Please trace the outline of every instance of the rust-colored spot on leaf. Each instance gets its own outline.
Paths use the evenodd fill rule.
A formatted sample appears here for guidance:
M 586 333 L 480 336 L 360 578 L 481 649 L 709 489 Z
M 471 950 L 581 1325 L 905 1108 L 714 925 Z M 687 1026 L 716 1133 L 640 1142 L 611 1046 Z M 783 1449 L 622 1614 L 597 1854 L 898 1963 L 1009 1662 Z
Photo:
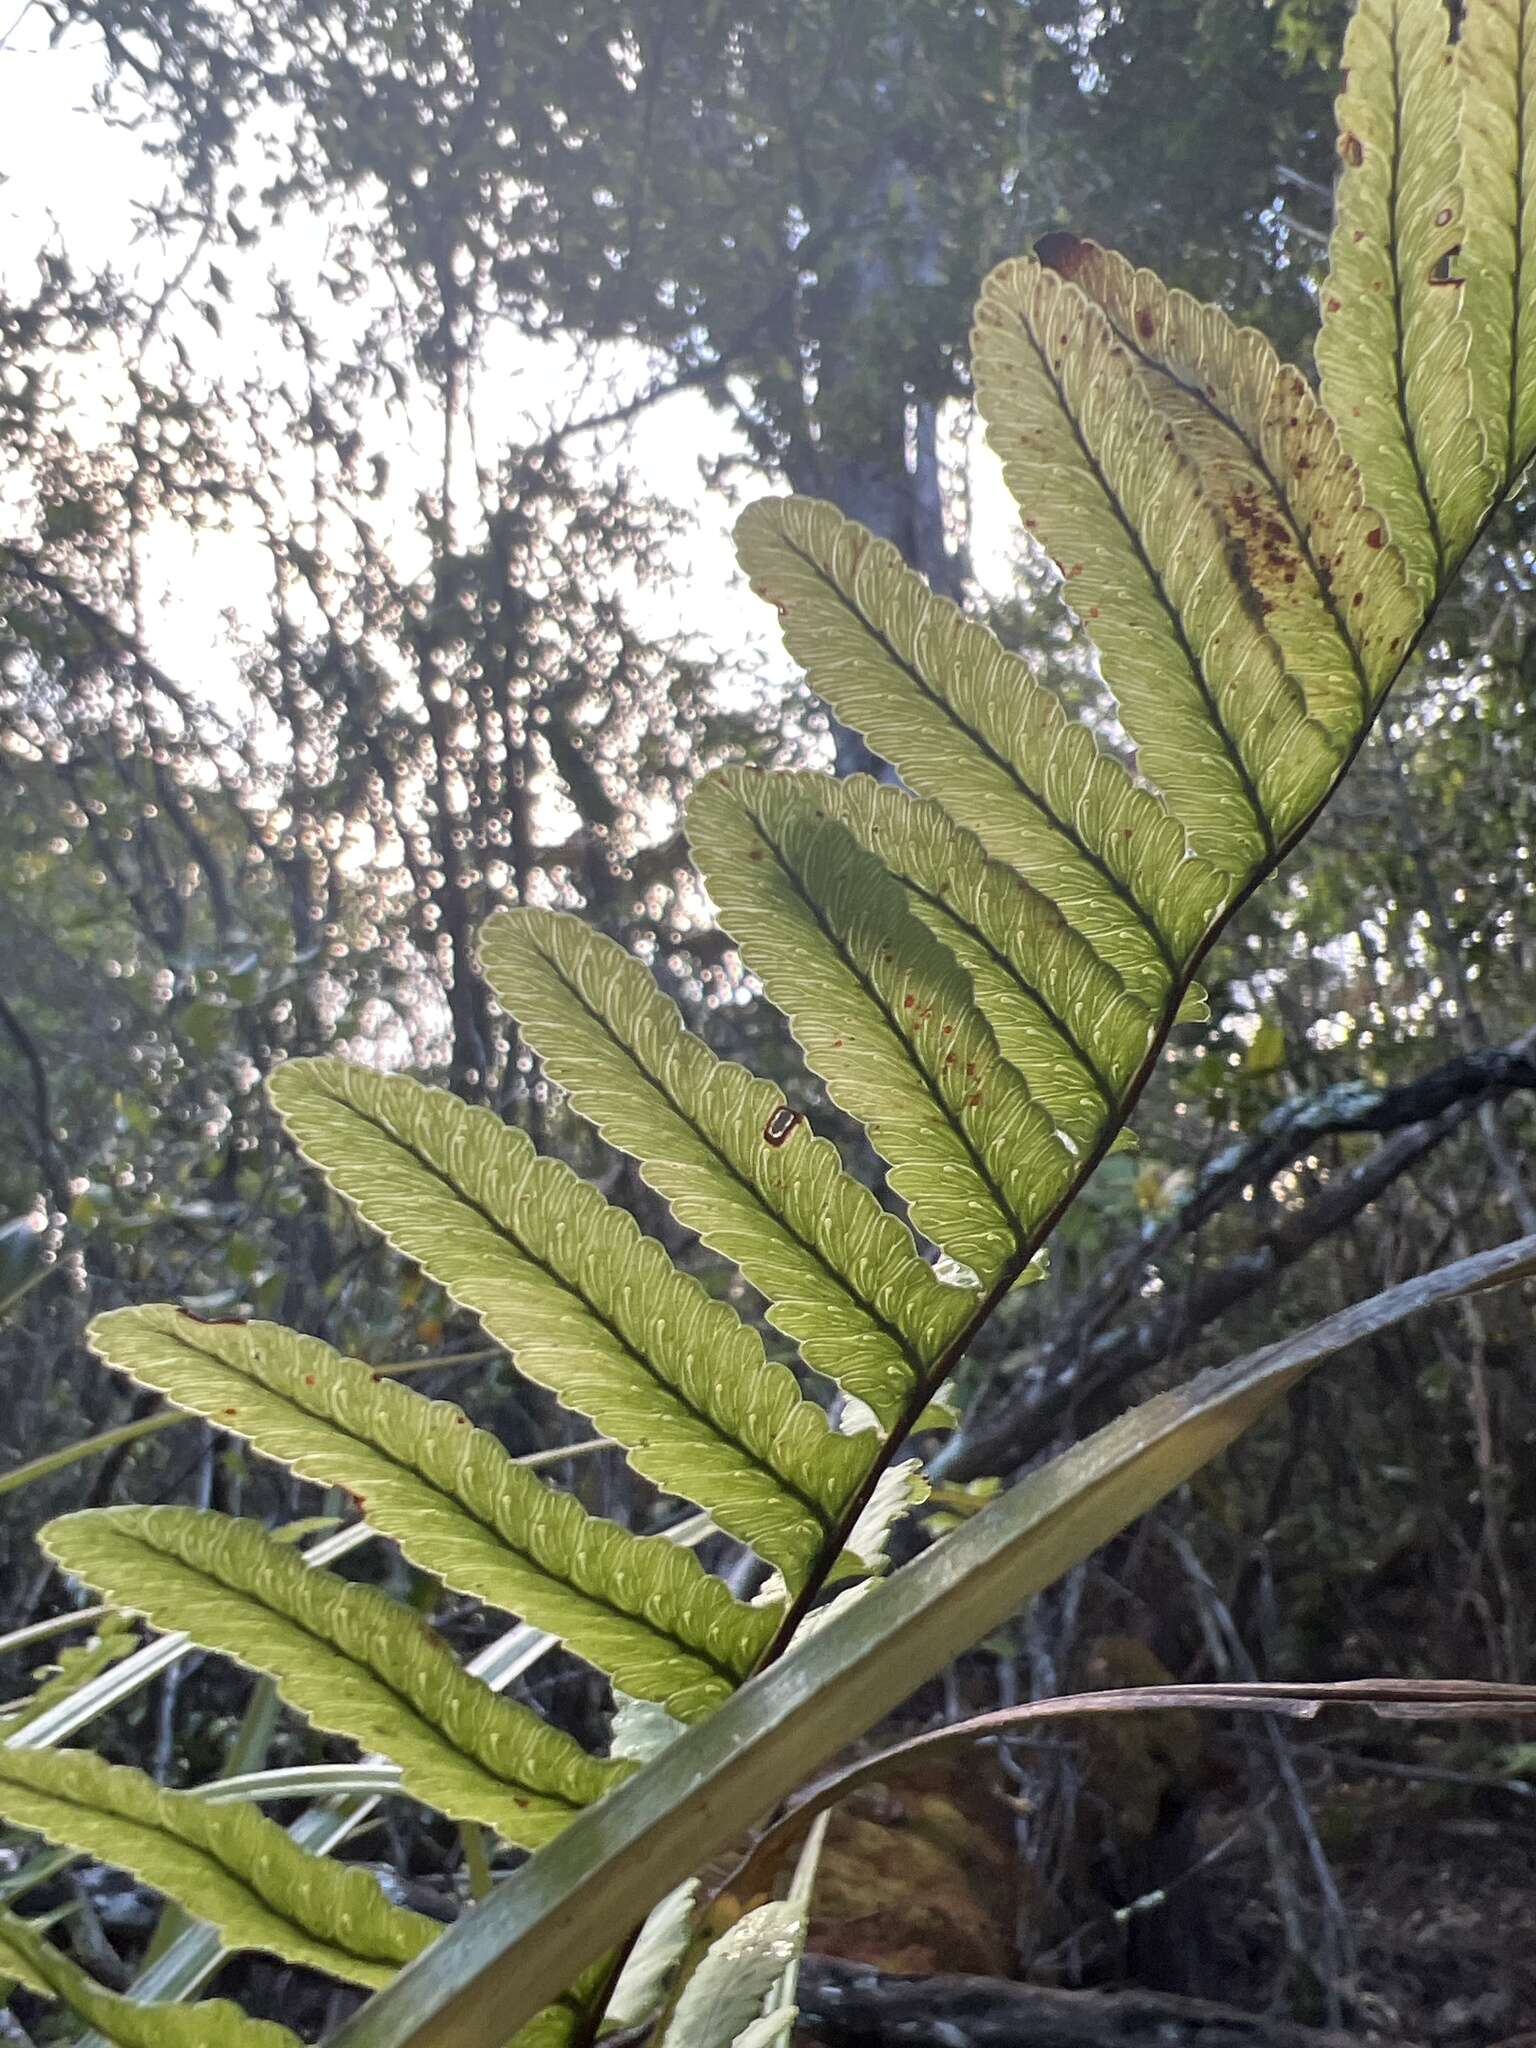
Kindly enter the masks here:
M 1379 525 L 1371 529 L 1365 537 L 1367 546 L 1373 549 L 1381 549 L 1385 543 L 1385 538 L 1383 530 Z
M 234 1407 L 227 1407 L 222 1411 L 226 1416 L 233 1417 L 237 1416 L 239 1412 L 238 1408 Z
M 315 1386 L 317 1382 L 314 1374 L 306 1374 L 304 1377 L 304 1383 L 308 1386 Z
M 769 1117 L 763 1131 L 764 1141 L 772 1147 L 777 1148 L 783 1145 L 803 1119 L 802 1114 L 782 1104 Z
M 1447 206 L 1439 210 L 1435 217 L 1435 225 L 1443 227 L 1450 223 L 1454 217 L 1454 208 Z
M 981 1103 L 982 1097 L 980 1092 L 976 1092 L 967 1097 L 966 1102 L 966 1107 L 976 1107 Z
M 1054 231 L 1039 238 L 1034 245 L 1034 253 L 1043 266 L 1066 278 L 1075 278 L 1084 265 L 1087 251 L 1085 245 L 1079 237 L 1067 231 Z
M 1363 164 L 1365 152 L 1363 143 L 1360 137 L 1351 131 L 1347 131 L 1339 138 L 1338 149 L 1340 155 L 1349 166 L 1358 167 Z
M 1356 609 L 1360 608 L 1363 603 L 1363 593 L 1357 590 L 1353 595 L 1351 601 L 1351 606 Z
M 1233 565 L 1238 574 L 1246 578 L 1266 615 L 1274 608 L 1273 586 L 1294 582 L 1300 562 L 1292 529 L 1254 483 L 1247 481 L 1234 490 L 1227 504 L 1229 528 L 1236 544 Z
M 1135 321 L 1137 333 L 1143 339 L 1149 341 L 1155 336 L 1156 324 L 1153 316 L 1149 309 L 1143 307 L 1138 310 Z
M 903 1000 L 903 1008 L 908 1010 L 913 1009 L 916 1005 L 917 1000 L 915 995 L 909 993 Z
M 1326 300 L 1325 311 L 1330 314 L 1339 312 L 1342 308 L 1342 301 L 1335 296 L 1331 296 Z

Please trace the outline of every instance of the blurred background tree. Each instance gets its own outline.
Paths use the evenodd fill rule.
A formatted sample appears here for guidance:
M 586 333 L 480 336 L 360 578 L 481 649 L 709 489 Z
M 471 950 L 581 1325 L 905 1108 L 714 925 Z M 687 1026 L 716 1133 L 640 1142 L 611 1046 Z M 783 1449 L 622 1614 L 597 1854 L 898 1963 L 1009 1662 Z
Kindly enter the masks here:
M 1330 207 L 1332 96 L 1343 0 L 1154 0 L 1116 9 L 1063 0 L 767 0 L 750 10 L 715 0 L 33 0 L 10 31 L 8 94 L 80 80 L 132 181 L 133 243 L 103 256 L 44 190 L 17 198 L 0 273 L 0 850 L 3 854 L 0 1223 L 5 1465 L 19 1467 L 141 1413 L 83 1354 L 88 1314 L 126 1299 L 275 1315 L 375 1360 L 470 1358 L 443 1381 L 521 1450 L 583 1434 L 322 1198 L 274 1135 L 257 1083 L 275 1059 L 327 1046 L 423 1071 L 529 1125 L 679 1246 L 639 1179 L 568 1120 L 473 973 L 474 930 L 499 900 L 575 906 L 643 954 L 718 1046 L 805 1087 L 792 1047 L 710 922 L 679 829 L 687 788 L 712 763 L 745 755 L 878 767 L 790 678 L 720 539 L 741 496 L 785 486 L 827 497 L 894 540 L 937 587 L 987 615 L 1115 733 L 1097 676 L 1047 567 L 1028 556 L 967 418 L 969 309 L 985 269 L 1054 226 L 1098 236 L 1304 353 Z M 1507 513 L 1321 831 L 1213 960 L 1209 1021 L 1185 1027 L 1138 1120 L 1140 1150 L 1109 1160 L 1029 1290 L 961 1376 L 967 1422 L 940 1455 L 949 1515 L 1131 1396 L 1450 1256 L 1531 1228 L 1532 946 L 1531 515 Z M 950 1678 L 952 1698 L 1067 1683 L 1097 1640 L 1134 1637 L 1182 1675 L 1423 1670 L 1530 1679 L 1533 1396 L 1519 1311 L 1484 1308 L 1387 1342 L 1314 1388 L 1209 1479 Z M 1349 1901 L 1348 1771 L 1296 1781 L 1264 1748 L 1241 1748 L 1241 1844 L 1275 1889 L 1234 1947 L 1196 1920 L 1209 1963 L 1162 1974 L 1216 1995 L 1287 1993 L 1342 2018 L 1374 1907 Z M 69 1605 L 27 1535 L 46 1511 L 87 1498 L 185 1496 L 281 1514 L 314 1504 L 184 1424 L 0 1493 L 6 1625 Z M 1059 1876 L 1092 1783 L 1060 1765 L 1032 1767 L 1014 1826 L 1022 1855 Z M 1088 1916 L 1089 1933 L 1019 1938 L 1020 1967 L 1089 1982 L 1140 1969 Z M 1449 1965 L 1413 1973 L 1393 1949 L 1376 1976 L 1429 2013 L 1462 1993 Z M 644 1522 L 656 1504 L 604 1458 L 574 1481 Z M 182 1769 L 217 1696 L 178 1695 L 166 1768 Z M 411 1851 L 430 1873 L 452 1845 Z

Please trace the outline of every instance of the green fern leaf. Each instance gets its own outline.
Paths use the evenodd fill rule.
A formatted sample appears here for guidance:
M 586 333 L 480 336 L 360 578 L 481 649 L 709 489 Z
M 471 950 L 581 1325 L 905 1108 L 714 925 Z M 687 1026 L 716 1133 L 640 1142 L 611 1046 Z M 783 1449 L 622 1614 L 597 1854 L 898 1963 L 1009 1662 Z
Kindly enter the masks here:
M 735 528 L 739 558 L 754 587 L 780 614 L 785 643 L 819 696 L 895 765 L 910 788 L 938 802 L 1000 862 L 1014 868 L 1052 901 L 1141 1001 L 1156 1006 L 1230 891 L 1225 875 L 1188 855 L 1185 834 L 1161 800 L 1134 780 L 1019 657 L 1006 651 L 987 629 L 935 595 L 892 547 L 819 500 L 771 498 L 749 506 Z
M 573 2044 L 588 2039 L 594 2005 L 611 1979 L 610 1963 L 605 1959 L 585 1971 L 557 2001 L 538 2012 L 510 2039 L 505 2042 L 504 2048 L 573 2048 Z
M 797 1952 L 798 1910 L 786 1901 L 774 1901 L 747 1912 L 711 1945 L 678 1999 L 677 2008 L 663 2038 L 662 2048 L 730 2048 L 741 2032 L 759 2016 L 765 2000 Z
M 833 1145 L 797 1125 L 779 1142 L 774 1121 L 784 1110 L 779 1090 L 735 1063 L 720 1060 L 695 1036 L 640 962 L 574 917 L 541 909 L 498 911 L 485 929 L 480 946 L 488 978 L 575 1106 L 613 1144 L 638 1159 L 644 1178 L 668 1200 L 678 1220 L 738 1267 L 767 1300 L 769 1321 L 799 1343 L 806 1362 L 867 1402 L 884 1425 L 893 1423 L 918 1380 L 965 1319 L 967 1305 L 919 1259 L 909 1231 L 843 1168 Z
M 114 1603 L 270 1675 L 285 1698 L 319 1726 L 382 1752 L 400 1766 L 404 1791 L 455 1818 L 483 1822 L 517 1845 L 532 1848 L 554 1837 L 580 1809 L 630 1774 L 625 1766 L 590 1757 L 572 1740 L 470 1676 L 422 1617 L 378 1591 L 315 1571 L 256 1523 L 203 1511 L 164 1507 L 83 1511 L 46 1524 L 39 1540 L 63 1568 L 105 1591 Z
M 1071 1178 L 1072 1159 L 1021 1075 L 1004 1059 L 963 968 L 908 909 L 900 883 L 792 779 L 735 769 L 710 776 L 695 792 L 689 811 L 690 837 L 723 921 L 775 1002 L 785 1011 L 812 1068 L 824 1078 L 834 1099 L 865 1124 L 918 1228 L 986 1281 L 1020 1248 L 1029 1229 L 1046 1215 Z
M 868 1464 L 871 1447 L 838 1437 L 786 1368 L 766 1361 L 760 1335 L 670 1262 L 663 1248 L 560 1161 L 539 1156 L 526 1134 L 440 1090 L 333 1060 L 292 1062 L 273 1077 L 270 1090 L 297 1144 L 371 1223 L 481 1318 L 523 1370 L 628 1448 L 632 1464 L 660 1488 L 688 1497 L 797 1584 L 818 1555 Z
M 639 1537 L 588 1514 L 574 1498 L 543 1485 L 450 1402 L 434 1402 L 311 1339 L 266 1323 L 210 1324 L 163 1306 L 110 1312 L 91 1324 L 91 1342 L 105 1362 L 249 1440 L 305 1477 L 349 1490 L 362 1501 L 371 1524 L 453 1589 L 523 1617 L 556 1636 L 634 1695 L 659 1700 L 685 1722 L 706 1714 L 741 1682 L 772 1635 L 772 1621 L 737 1601 L 687 1552 L 661 1538 Z
M 1456 65 L 1444 0 L 1362 0 L 1347 30 L 1342 60 L 1348 85 L 1337 103 L 1341 172 L 1316 353 L 1323 397 L 1363 478 L 1366 497 L 1383 513 L 1425 611 L 1467 545 L 1494 493 L 1494 482 L 1473 413 L 1469 324 L 1463 316 L 1459 262 L 1465 237 Z
M 116 2048 L 207 2048 L 214 2042 L 221 2048 L 303 2048 L 297 2036 L 275 2023 L 249 2019 L 236 2005 L 222 1999 L 193 2003 L 138 2003 L 102 1988 L 16 1914 L 0 1909 L 0 1968 L 40 1995 L 55 1998 Z
M 1453 266 L 1465 279 L 1462 312 L 1475 341 L 1468 357 L 1476 416 L 1487 445 L 1492 487 L 1499 496 L 1514 482 L 1536 448 L 1536 119 L 1536 13 L 1527 0 L 1463 0 L 1459 37 L 1455 49 L 1461 93 L 1460 113 L 1465 194 L 1464 239 Z
M 1119 342 L 1139 366 L 1147 398 L 1172 430 L 1221 526 L 1232 570 L 1300 688 L 1304 705 L 1340 756 L 1358 737 L 1417 630 L 1421 614 L 1399 552 L 1385 542 L 1380 515 L 1364 504 L 1359 477 L 1333 421 L 1298 371 L 1282 362 L 1267 338 L 1252 328 L 1237 328 L 1221 309 L 1198 301 L 1095 243 L 1053 234 L 1040 247 L 1041 258 L 1101 308 Z
M 1083 291 L 1032 257 L 1005 263 L 985 281 L 972 335 L 977 402 L 1028 529 L 1050 550 L 1067 581 L 1066 595 L 1096 641 L 1125 726 L 1138 745 L 1138 764 L 1165 796 L 1198 853 L 1236 877 L 1248 876 L 1312 810 L 1330 785 L 1337 759 L 1231 568 L 1223 529 L 1173 428 L 1151 404 L 1137 360 Z
M 441 1932 L 432 1920 L 389 1903 L 369 1873 L 309 1855 L 281 1828 L 247 1805 L 213 1806 L 194 1794 L 165 1790 L 138 1770 L 110 1765 L 88 1751 L 31 1751 L 0 1748 L 0 1813 L 13 1824 L 130 1872 L 215 1928 L 226 1948 L 260 1950 L 365 1986 L 380 1986 Z
M 909 907 L 965 969 L 1003 1055 L 1023 1073 L 1034 1096 L 1081 1153 L 1095 1143 L 1153 1043 L 1155 1019 L 1051 903 L 1011 869 L 988 859 L 975 836 L 954 824 L 942 807 L 859 775 L 836 782 L 822 775 L 779 778 L 822 807 L 892 871 L 906 888 Z

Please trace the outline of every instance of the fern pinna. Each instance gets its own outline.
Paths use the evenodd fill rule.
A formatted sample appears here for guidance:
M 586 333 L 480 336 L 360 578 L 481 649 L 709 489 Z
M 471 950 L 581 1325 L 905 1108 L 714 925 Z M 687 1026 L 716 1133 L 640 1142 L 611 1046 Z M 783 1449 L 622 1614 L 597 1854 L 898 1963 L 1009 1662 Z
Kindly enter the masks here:
M 848 1398 L 834 1420 L 744 1322 L 590 1185 L 490 1114 L 407 1078 L 321 1058 L 279 1070 L 270 1091 L 298 1147 L 371 1224 L 478 1316 L 520 1367 L 772 1568 L 766 1593 L 745 1602 L 678 1543 L 628 1533 L 521 1468 L 463 1414 L 269 1324 L 205 1325 L 170 1307 L 114 1312 L 93 1330 L 106 1362 L 314 1480 L 349 1490 L 369 1523 L 448 1587 L 526 1619 L 679 1725 L 706 1721 L 791 1645 L 829 1585 L 878 1573 L 889 1526 L 922 1486 L 901 1442 L 1117 1136 L 1226 919 L 1297 842 L 1339 781 L 1463 556 L 1536 447 L 1536 129 L 1521 118 L 1536 75 L 1536 10 L 1491 1 L 1401 0 L 1364 0 L 1348 32 L 1337 207 L 1313 386 L 1262 338 L 1093 243 L 1057 233 L 986 281 L 973 333 L 976 397 L 1011 490 L 1097 648 L 1135 763 L 1103 743 L 1037 672 L 831 505 L 791 498 L 756 503 L 739 524 L 740 558 L 818 696 L 897 770 L 901 784 L 733 769 L 706 778 L 689 810 L 690 841 L 721 919 L 835 1103 L 864 1126 L 909 1220 L 891 1213 L 772 1085 L 710 1051 L 634 958 L 572 916 L 527 907 L 497 913 L 483 936 L 484 973 L 573 1105 L 765 1300 L 767 1321 Z M 406 1792 L 533 1851 L 606 1793 L 638 1803 L 639 1749 L 598 1759 L 464 1672 L 424 1622 L 381 1594 L 312 1572 L 274 1535 L 215 1515 L 130 1507 L 62 1517 L 43 1532 L 51 1555 L 118 1605 L 264 1671 L 313 1723 L 394 1758 Z M 0 1812 L 61 1844 L 124 1865 L 214 1923 L 221 1937 L 376 1986 L 425 1947 L 428 1930 L 362 1874 L 307 1857 L 267 1820 L 171 1794 L 84 1757 L 0 1755 Z M 459 1993 L 492 1967 L 473 1914 L 345 2030 L 348 2042 L 501 2043 L 556 1965 L 499 1953 L 498 1998 Z M 94 1988 L 26 1921 L 0 1919 L 0 1966 L 74 2006 L 106 2039 L 141 2041 L 148 2011 Z M 564 1992 L 517 2039 L 546 2048 L 592 2038 L 615 1968 L 573 1935 Z M 206 2039 L 293 2041 L 283 2030 L 195 2007 Z M 1110 1434 L 1055 1482 L 1074 1501 L 1106 1470 Z M 1156 1473 L 1142 1504 L 1228 1440 L 1215 1430 Z M 934 1636 L 906 1670 L 914 1684 L 954 1646 Z M 162 2007 L 153 2039 L 182 2039 L 183 2009 Z M 761 1809 L 787 1789 L 784 1763 L 755 1787 Z

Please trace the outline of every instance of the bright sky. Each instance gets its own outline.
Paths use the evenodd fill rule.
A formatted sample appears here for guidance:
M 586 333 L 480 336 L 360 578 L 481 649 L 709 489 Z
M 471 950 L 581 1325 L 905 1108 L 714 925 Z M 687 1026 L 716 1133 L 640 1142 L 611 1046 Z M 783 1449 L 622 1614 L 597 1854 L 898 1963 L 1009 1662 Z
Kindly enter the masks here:
M 103 72 L 98 46 L 82 35 L 49 48 L 40 15 L 26 13 L 0 51 L 0 278 L 21 286 L 41 243 L 52 238 L 83 274 L 108 263 L 152 292 L 167 271 L 167 251 L 147 227 L 145 208 L 165 186 L 166 165 L 149 154 L 146 135 L 110 125 L 91 102 Z M 728 531 L 734 508 L 703 484 L 699 467 L 733 445 L 728 428 L 701 397 L 690 392 L 640 414 L 621 450 L 613 441 L 593 449 L 595 468 L 623 461 L 660 497 L 685 512 L 689 529 L 675 550 L 676 580 L 670 587 L 635 592 L 630 607 L 636 626 L 695 636 L 705 646 L 774 658 L 772 625 L 736 584 Z M 217 697 L 234 682 L 231 625 L 265 616 L 264 556 L 252 532 L 193 537 L 167 518 L 149 539 L 144 562 L 151 648 L 174 676 Z M 296 280 L 315 279 L 325 261 L 327 222 L 296 208 L 244 260 L 221 248 L 217 260 L 237 281 L 219 340 L 190 312 L 168 319 L 200 365 L 228 380 L 245 362 L 255 366 L 273 344 L 240 288 L 256 293 L 269 266 Z M 556 419 L 601 408 L 604 393 L 572 394 L 572 355 L 557 345 L 532 344 L 509 335 L 476 388 L 482 447 L 528 438 Z M 984 451 L 976 465 L 972 500 L 979 532 L 995 538 L 986 563 L 1002 573 L 1013 522 L 994 464 Z M 107 362 L 83 365 L 69 396 L 77 435 L 103 419 L 115 379 Z M 380 418 L 380 439 L 400 483 L 403 514 L 415 477 L 436 472 L 436 422 L 418 468 L 401 445 L 401 423 Z M 608 365 L 620 396 L 646 388 L 656 373 L 639 350 L 613 350 Z M 338 346 L 345 348 L 344 316 L 330 313 Z

